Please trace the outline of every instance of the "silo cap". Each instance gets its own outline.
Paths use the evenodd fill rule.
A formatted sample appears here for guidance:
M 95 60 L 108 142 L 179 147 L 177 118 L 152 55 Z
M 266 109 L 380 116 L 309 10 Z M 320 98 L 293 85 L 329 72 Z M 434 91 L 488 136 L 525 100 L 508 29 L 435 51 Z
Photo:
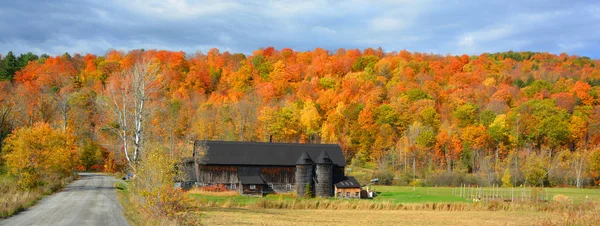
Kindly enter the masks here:
M 313 164 L 313 160 L 310 157 L 307 152 L 303 152 L 300 157 L 297 161 L 296 164 L 299 165 L 308 165 Z
M 331 164 L 333 163 L 331 159 L 327 153 L 327 152 L 323 150 L 319 156 L 316 161 L 317 164 Z

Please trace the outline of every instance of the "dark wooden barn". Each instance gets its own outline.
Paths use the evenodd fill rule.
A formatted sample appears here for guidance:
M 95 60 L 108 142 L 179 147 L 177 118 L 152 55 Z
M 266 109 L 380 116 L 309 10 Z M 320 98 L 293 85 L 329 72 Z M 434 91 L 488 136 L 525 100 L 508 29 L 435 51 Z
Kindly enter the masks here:
M 334 196 L 333 184 L 345 179 L 344 170 L 346 163 L 343 153 L 339 145 L 331 144 L 302 144 L 280 143 L 242 142 L 216 141 L 195 141 L 193 157 L 186 160 L 184 169 L 187 175 L 187 182 L 200 186 L 206 186 L 222 184 L 233 190 L 238 190 L 243 194 L 249 194 L 253 195 L 278 192 L 296 192 L 301 196 L 308 194 L 326 197 Z M 307 187 L 310 191 L 306 192 Z

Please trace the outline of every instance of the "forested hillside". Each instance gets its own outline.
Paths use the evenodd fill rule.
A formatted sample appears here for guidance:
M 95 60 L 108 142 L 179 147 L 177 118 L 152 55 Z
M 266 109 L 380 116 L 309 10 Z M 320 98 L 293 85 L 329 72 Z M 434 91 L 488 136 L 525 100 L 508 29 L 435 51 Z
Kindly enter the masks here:
M 106 168 L 115 154 L 119 165 L 135 157 L 134 153 L 152 144 L 164 145 L 174 153 L 189 152 L 194 139 L 211 139 L 241 141 L 266 141 L 312 143 L 336 143 L 341 145 L 349 163 L 355 166 L 370 166 L 382 174 L 392 174 L 402 178 L 430 178 L 443 172 L 468 173 L 485 178 L 487 183 L 499 183 L 507 186 L 524 184 L 555 186 L 588 186 L 600 183 L 600 61 L 577 56 L 527 52 L 510 52 L 469 56 L 442 55 L 406 52 L 385 52 L 379 49 L 329 51 L 322 49 L 304 52 L 269 47 L 255 51 L 250 55 L 211 50 L 207 53 L 190 54 L 158 50 L 110 51 L 105 56 L 85 55 L 39 56 L 28 54 L 17 57 L 10 53 L 2 57 L 0 68 L 0 139 L 4 139 L 12 130 L 44 122 L 55 128 L 73 134 L 80 148 L 80 155 L 92 158 L 86 167 Z M 155 74 L 141 79 L 131 75 L 138 72 Z

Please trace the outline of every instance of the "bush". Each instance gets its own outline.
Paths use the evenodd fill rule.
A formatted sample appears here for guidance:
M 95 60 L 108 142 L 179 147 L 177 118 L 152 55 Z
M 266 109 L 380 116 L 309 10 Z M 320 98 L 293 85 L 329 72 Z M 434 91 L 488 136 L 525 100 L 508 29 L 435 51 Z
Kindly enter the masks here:
M 7 166 L 11 169 L 11 173 L 17 176 L 22 189 L 32 189 L 46 183 L 50 183 L 56 178 L 60 179 L 71 176 L 73 170 L 77 164 L 77 147 L 75 144 L 75 138 L 72 134 L 65 132 L 56 130 L 46 123 L 37 123 L 32 127 L 26 127 L 15 130 L 6 138 L 2 150 Z
M 546 159 L 542 156 L 540 156 L 534 152 L 528 156 L 522 170 L 528 184 L 536 186 L 541 186 L 547 178 L 546 177 L 546 171 L 547 163 Z
M 511 175 L 510 170 L 506 169 L 508 170 L 505 170 L 502 178 L 503 187 L 513 187 L 512 181 L 511 180 L 512 176 Z
M 140 162 L 133 167 L 134 171 L 134 176 L 131 183 L 131 190 L 137 197 L 144 208 L 150 211 L 157 216 L 173 216 L 177 213 L 184 210 L 188 201 L 182 190 L 174 188 L 174 180 L 181 174 L 176 170 L 175 165 L 179 160 L 171 156 L 162 148 L 154 146 L 153 148 L 144 151 Z
M 488 181 L 484 176 L 476 174 L 467 174 L 459 172 L 454 171 L 452 172 L 440 172 L 431 174 L 428 178 L 427 183 L 428 186 L 459 186 L 462 184 L 474 185 L 483 186 L 488 186 L 490 185 Z
M 204 186 L 200 189 L 203 191 L 212 192 L 222 192 L 227 191 L 227 189 L 225 185 L 221 184 L 214 184 L 216 185 Z
M 380 171 L 376 171 L 378 172 L 374 173 L 374 178 L 379 178 L 379 180 L 378 184 L 385 185 L 391 185 L 393 181 L 394 177 L 394 175 L 391 171 L 387 170 L 382 170 Z

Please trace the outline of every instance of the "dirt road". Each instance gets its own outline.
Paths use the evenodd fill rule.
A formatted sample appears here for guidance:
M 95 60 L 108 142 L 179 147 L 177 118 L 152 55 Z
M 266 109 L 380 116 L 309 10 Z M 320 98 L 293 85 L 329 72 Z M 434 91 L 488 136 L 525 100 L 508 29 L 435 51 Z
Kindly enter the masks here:
M 37 204 L 29 209 L 5 220 L 0 220 L 0 225 L 104 225 L 128 225 L 123 215 L 121 206 L 116 197 L 114 183 L 116 179 L 112 177 L 94 173 L 80 173 L 80 179 L 73 182 L 67 186 L 62 191 L 50 196 L 46 197 Z

